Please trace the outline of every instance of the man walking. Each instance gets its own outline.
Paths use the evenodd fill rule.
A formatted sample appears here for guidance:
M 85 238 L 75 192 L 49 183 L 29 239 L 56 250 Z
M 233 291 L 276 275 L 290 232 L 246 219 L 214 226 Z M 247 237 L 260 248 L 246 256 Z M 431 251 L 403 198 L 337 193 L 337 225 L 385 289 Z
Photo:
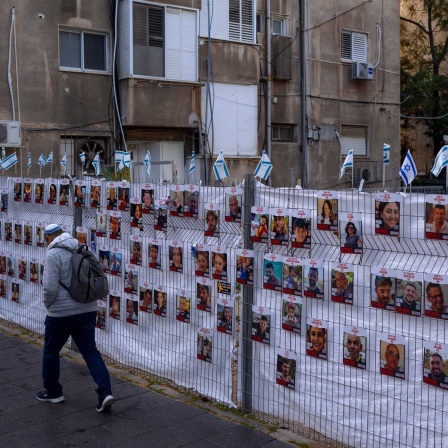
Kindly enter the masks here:
M 45 336 L 42 372 L 44 390 L 39 391 L 36 396 L 37 400 L 55 403 L 59 403 L 65 400 L 59 380 L 60 370 L 60 351 L 71 334 L 73 339 L 82 355 L 97 386 L 99 402 L 96 408 L 97 412 L 102 412 L 110 408 L 115 401 L 111 391 L 110 376 L 95 342 L 95 324 L 97 308 L 97 301 L 84 304 L 72 299 L 68 291 L 59 284 L 70 285 L 72 273 L 72 251 L 78 247 L 78 241 L 66 233 L 64 233 L 58 224 L 50 224 L 45 229 L 44 235 L 47 249 L 43 279 L 43 301 L 48 313 L 45 322 Z

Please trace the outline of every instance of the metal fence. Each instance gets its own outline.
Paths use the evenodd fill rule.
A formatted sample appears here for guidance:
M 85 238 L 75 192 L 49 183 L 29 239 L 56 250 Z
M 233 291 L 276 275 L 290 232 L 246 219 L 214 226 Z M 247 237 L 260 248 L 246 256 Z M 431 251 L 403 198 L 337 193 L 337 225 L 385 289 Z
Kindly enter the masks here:
M 268 188 L 247 176 L 242 187 L 215 187 L 149 184 L 146 180 L 130 183 L 82 180 L 72 185 L 63 180 L 1 178 L 2 199 L 0 257 L 5 257 L 5 272 L 0 273 L 1 317 L 42 335 L 45 312 L 41 303 L 40 275 L 31 270 L 31 264 L 42 265 L 46 248 L 38 246 L 39 228 L 56 221 L 91 246 L 109 276 L 111 295 L 99 301 L 97 340 L 101 351 L 121 364 L 167 378 L 226 404 L 240 408 L 296 430 L 306 427 L 349 446 L 445 446 L 447 406 L 444 399 L 444 381 L 433 381 L 429 353 L 437 350 L 448 364 L 446 311 L 435 312 L 424 291 L 427 284 L 436 282 L 448 295 L 447 258 L 448 248 L 443 233 L 431 232 L 435 204 L 444 204 L 445 197 L 412 193 L 389 197 L 383 193 L 334 192 Z M 380 203 L 398 203 L 399 217 L 393 229 L 384 228 Z M 408 280 L 416 286 L 414 310 L 406 315 L 403 299 Z M 383 304 L 375 287 L 376 278 L 392 278 L 387 299 Z M 361 239 L 356 248 L 348 247 L 348 222 L 354 224 Z M 346 296 L 338 291 L 336 279 L 340 272 L 352 289 Z M 350 359 L 348 337 L 358 337 L 358 360 Z M 306 222 L 304 242 L 293 230 L 298 219 Z M 43 203 L 36 203 L 37 184 L 44 183 Z M 144 199 L 148 190 L 154 207 L 145 212 Z M 48 203 L 52 184 L 56 186 L 56 204 Z M 204 272 L 198 261 L 205 256 L 209 272 Z M 329 202 L 333 213 L 325 218 L 325 202 Z M 171 211 L 163 229 L 165 207 Z M 70 187 L 66 204 L 60 197 L 67 194 L 65 187 Z M 198 210 L 188 209 L 197 199 Z M 8 276 L 9 260 L 15 271 Z M 22 192 L 20 199 L 16 195 L 19 184 Z M 151 252 L 151 246 L 157 246 L 157 254 Z M 32 192 L 28 201 L 28 183 Z

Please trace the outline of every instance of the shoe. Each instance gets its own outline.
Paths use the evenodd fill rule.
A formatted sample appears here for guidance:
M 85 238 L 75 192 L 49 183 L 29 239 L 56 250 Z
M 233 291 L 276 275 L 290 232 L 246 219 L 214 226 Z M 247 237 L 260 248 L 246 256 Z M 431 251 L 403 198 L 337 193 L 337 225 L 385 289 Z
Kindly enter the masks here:
M 47 390 L 44 390 L 37 392 L 36 397 L 37 400 L 44 402 L 58 403 L 62 402 L 66 399 L 65 398 L 62 393 L 58 394 L 50 394 Z
M 101 399 L 96 407 L 96 411 L 99 412 L 103 412 L 109 410 L 112 405 L 115 401 L 115 398 L 111 395 L 106 395 L 101 401 Z

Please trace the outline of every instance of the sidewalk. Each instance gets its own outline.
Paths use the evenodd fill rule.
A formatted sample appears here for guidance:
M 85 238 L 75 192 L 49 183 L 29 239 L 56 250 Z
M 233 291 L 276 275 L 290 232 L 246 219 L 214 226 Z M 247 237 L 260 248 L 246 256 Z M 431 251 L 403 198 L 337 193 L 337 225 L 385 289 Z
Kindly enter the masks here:
M 166 396 L 112 375 L 113 394 L 117 400 L 110 413 L 96 413 L 95 408 L 97 401 L 94 384 L 86 367 L 73 360 L 63 357 L 61 361 L 61 382 L 64 388 L 65 403 L 55 404 L 38 402 L 35 398 L 36 391 L 42 388 L 41 371 L 42 349 L 11 335 L 11 331 L 0 326 L 0 446 L 9 448 L 33 446 L 57 447 L 96 446 L 170 448 L 182 447 L 193 448 L 239 447 L 288 448 L 292 446 L 312 447 L 323 446 L 287 432 L 269 434 L 212 414 L 206 409 L 190 405 L 179 399 Z M 278 440 L 276 436 L 288 441 L 295 440 L 294 445 Z

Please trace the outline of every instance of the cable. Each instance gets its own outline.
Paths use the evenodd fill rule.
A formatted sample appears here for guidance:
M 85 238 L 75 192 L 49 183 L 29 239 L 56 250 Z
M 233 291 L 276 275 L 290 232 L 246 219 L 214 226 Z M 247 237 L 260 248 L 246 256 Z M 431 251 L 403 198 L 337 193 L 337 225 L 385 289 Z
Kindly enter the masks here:
M 373 67 L 374 69 L 379 65 L 381 53 L 381 41 L 382 31 L 379 25 L 377 24 L 376 23 L 377 37 L 377 46 L 378 50 L 377 61 L 375 65 Z
M 387 113 L 391 115 L 397 116 L 401 118 L 415 119 L 424 120 L 436 120 L 444 118 L 448 116 L 448 112 L 445 114 L 441 116 L 437 117 L 428 117 L 422 116 L 424 117 L 409 116 L 398 114 L 389 110 L 387 110 Z
M 11 10 L 11 22 L 9 40 L 8 66 L 8 83 L 10 91 L 11 102 L 12 108 L 12 113 L 13 121 L 15 121 L 15 112 L 14 97 L 12 85 L 11 64 L 11 55 L 12 35 L 14 27 L 15 17 L 15 10 L 14 5 Z

